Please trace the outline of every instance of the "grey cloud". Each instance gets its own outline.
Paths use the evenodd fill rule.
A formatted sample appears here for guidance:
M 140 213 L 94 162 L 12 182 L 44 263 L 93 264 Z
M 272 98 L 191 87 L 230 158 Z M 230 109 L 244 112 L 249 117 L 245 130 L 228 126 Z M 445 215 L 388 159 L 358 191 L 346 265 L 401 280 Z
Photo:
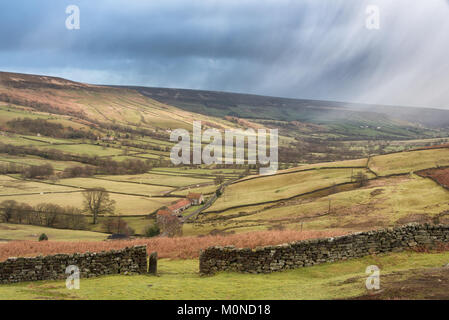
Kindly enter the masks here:
M 39 73 L 62 76 L 83 82 L 174 87 L 232 91 L 291 97 L 437 107 L 449 107 L 449 93 L 445 91 L 449 78 L 449 66 L 445 54 L 449 48 L 448 0 L 411 1 L 407 0 L 252 0 L 243 1 L 231 0 L 130 0 L 126 1 L 112 0 L 90 1 L 86 0 L 58 1 L 46 0 L 35 2 L 18 0 L 0 4 L 0 70 Z M 81 8 L 81 30 L 69 31 L 64 28 L 65 7 L 73 2 Z M 371 32 L 365 28 L 365 9 L 367 4 L 377 4 L 381 11 L 381 30 Z

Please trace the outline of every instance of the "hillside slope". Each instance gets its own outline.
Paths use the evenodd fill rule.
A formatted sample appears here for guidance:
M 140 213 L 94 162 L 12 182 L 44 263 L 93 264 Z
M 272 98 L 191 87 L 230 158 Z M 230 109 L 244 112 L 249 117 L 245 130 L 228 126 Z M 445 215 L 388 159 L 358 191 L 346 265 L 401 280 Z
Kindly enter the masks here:
M 155 130 L 162 130 L 172 128 L 182 128 L 191 129 L 193 120 L 202 120 L 212 126 L 220 128 L 226 128 L 232 126 L 228 122 L 220 119 L 194 114 L 154 100 L 140 94 L 135 90 L 92 85 L 75 82 L 59 78 L 43 76 L 0 72 L 0 101 L 15 105 L 30 108 L 35 111 L 61 115 L 67 115 L 90 125 L 101 122 L 133 127 L 148 128 Z
M 406 137 L 421 134 L 423 127 L 436 129 L 441 128 L 449 128 L 449 111 L 445 110 L 372 105 L 327 101 L 282 98 L 244 94 L 208 91 L 158 88 L 140 87 L 129 87 L 137 90 L 144 95 L 161 102 L 176 106 L 182 109 L 204 114 L 223 117 L 228 116 L 243 118 L 254 119 L 288 121 L 297 121 L 330 126 L 332 132 L 344 133 L 344 129 L 355 129 L 362 127 L 364 129 L 376 129 L 379 135 L 401 136 Z M 360 132 L 364 135 L 369 135 L 369 130 Z

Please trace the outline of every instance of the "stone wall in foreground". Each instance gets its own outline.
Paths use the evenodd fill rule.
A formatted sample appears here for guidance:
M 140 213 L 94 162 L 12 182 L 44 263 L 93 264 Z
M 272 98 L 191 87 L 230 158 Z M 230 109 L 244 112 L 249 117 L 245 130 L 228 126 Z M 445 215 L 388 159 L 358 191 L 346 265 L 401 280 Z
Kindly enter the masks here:
M 358 233 L 332 238 L 310 240 L 275 246 L 262 247 L 254 249 L 238 249 L 234 247 L 211 247 L 201 252 L 200 257 L 200 273 L 204 275 L 211 274 L 221 271 L 232 271 L 248 273 L 265 273 L 310 266 L 323 263 L 356 258 L 379 253 L 400 251 L 418 246 L 432 246 L 438 243 L 449 242 L 449 225 L 428 225 L 410 224 L 401 227 Z
M 147 253 L 146 246 L 134 246 L 136 247 L 97 253 L 71 254 L 61 254 L 49 256 L 42 256 L 30 258 L 10 258 L 4 262 L 0 262 L 0 283 L 5 284 L 27 281 L 50 280 L 58 280 L 65 279 L 70 275 L 66 273 L 66 268 L 72 265 L 79 268 L 80 278 L 89 278 L 104 275 L 141 273 L 142 274 L 147 272 Z

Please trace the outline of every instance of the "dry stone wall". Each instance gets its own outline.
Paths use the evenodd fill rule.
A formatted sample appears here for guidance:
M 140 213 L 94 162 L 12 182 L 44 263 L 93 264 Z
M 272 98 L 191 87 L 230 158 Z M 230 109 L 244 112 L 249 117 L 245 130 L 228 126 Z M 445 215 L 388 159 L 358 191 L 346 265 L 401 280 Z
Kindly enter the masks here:
M 65 279 L 70 275 L 66 273 L 66 268 L 72 265 L 79 268 L 80 278 L 89 278 L 103 275 L 122 274 L 142 274 L 147 272 L 147 251 L 146 246 L 137 246 L 129 248 L 105 252 L 95 253 L 71 254 L 61 254 L 49 256 L 42 256 L 30 258 L 10 258 L 4 262 L 0 262 L 0 283 L 5 284 L 27 281 L 48 280 L 58 280 Z
M 234 247 L 211 247 L 201 252 L 200 257 L 200 273 L 204 275 L 213 274 L 220 271 L 233 271 L 247 273 L 265 273 L 310 266 L 323 263 L 362 257 L 372 254 L 400 251 L 418 246 L 425 246 L 430 247 L 440 243 L 449 242 L 449 225 L 428 225 L 410 224 L 401 227 L 358 233 L 332 238 L 310 240 L 275 246 L 261 247 L 254 249 L 238 249 Z

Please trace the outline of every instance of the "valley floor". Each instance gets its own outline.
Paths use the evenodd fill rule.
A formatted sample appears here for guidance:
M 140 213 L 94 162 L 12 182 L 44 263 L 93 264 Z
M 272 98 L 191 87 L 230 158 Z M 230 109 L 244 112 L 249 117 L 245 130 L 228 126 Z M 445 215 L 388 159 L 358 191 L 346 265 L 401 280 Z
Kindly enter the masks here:
M 420 299 L 425 298 L 448 299 L 449 269 L 441 267 L 449 262 L 449 252 L 431 253 L 402 252 L 369 257 L 264 275 L 257 275 L 230 273 L 222 273 L 209 277 L 200 277 L 198 273 L 198 260 L 159 260 L 159 276 L 142 275 L 138 276 L 111 276 L 88 279 L 81 279 L 80 290 L 67 290 L 64 281 L 47 281 L 6 285 L 0 285 L 0 299 L 11 300 L 31 299 L 36 300 L 51 299 L 120 299 L 174 300 L 195 299 L 201 300 L 212 299 L 273 299 L 278 300 L 341 299 Z M 368 292 L 365 287 L 365 282 L 368 276 L 365 272 L 369 265 L 377 265 L 380 270 L 380 289 L 377 293 Z

